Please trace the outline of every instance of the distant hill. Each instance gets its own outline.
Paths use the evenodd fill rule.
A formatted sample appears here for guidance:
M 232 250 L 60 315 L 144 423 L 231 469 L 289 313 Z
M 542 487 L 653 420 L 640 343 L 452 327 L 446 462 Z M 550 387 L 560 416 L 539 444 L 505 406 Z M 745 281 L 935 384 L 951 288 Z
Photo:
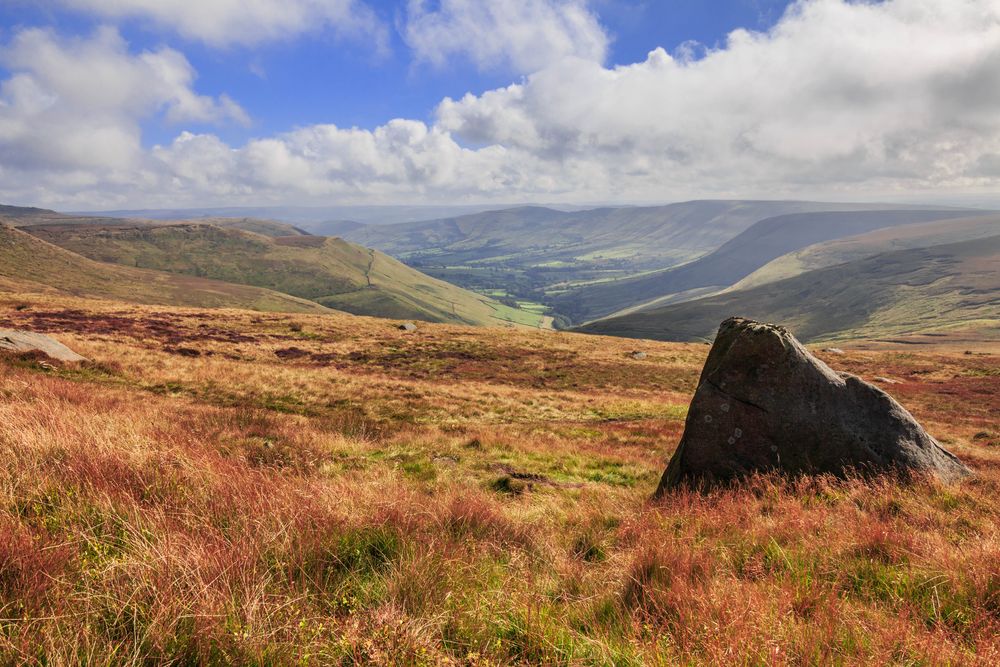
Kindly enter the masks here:
M 140 220 L 124 220 L 112 217 L 83 216 L 60 213 L 52 210 L 32 207 L 23 207 L 4 205 L 0 205 L 0 224 L 16 227 L 45 224 L 101 224 L 108 225 L 127 224 L 133 226 L 145 224 L 155 224 L 150 221 Z
M 578 322 L 615 311 L 614 306 L 602 305 L 591 314 L 590 287 L 688 263 L 712 251 L 761 220 L 781 215 L 816 212 L 922 208 L 866 204 L 842 204 L 788 201 L 693 201 L 663 206 L 641 207 L 613 207 L 571 211 L 540 207 L 520 207 L 435 220 L 388 225 L 372 225 L 342 232 L 345 238 L 383 251 L 428 274 L 481 293 L 526 300 L 552 307 L 556 313 Z M 648 300 L 662 295 L 654 288 L 641 296 Z M 617 295 L 606 304 L 619 303 Z M 600 302 L 600 289 L 594 296 Z
M 362 315 L 476 325 L 507 324 L 542 326 L 546 320 L 539 315 L 513 308 L 427 276 L 383 254 L 340 239 L 306 235 L 267 236 L 235 228 L 241 225 L 218 226 L 201 222 L 131 226 L 123 225 L 48 224 L 22 227 L 39 238 L 96 261 L 207 278 L 270 289 L 313 301 L 327 307 Z
M 310 235 L 308 232 L 296 226 L 286 223 L 273 220 L 254 218 L 230 218 L 220 217 L 218 218 L 205 218 L 197 220 L 197 222 L 227 229 L 237 229 L 275 238 L 280 237 Z
M 214 225 L 218 227 L 239 229 L 273 237 L 301 235 L 309 235 L 307 231 L 288 223 L 275 220 L 249 217 L 203 217 L 193 221 L 184 219 L 168 220 L 143 218 L 105 217 L 61 213 L 46 209 L 0 205 L 0 222 L 17 227 L 52 225 L 95 225 L 131 227 L 146 227 L 183 222 L 194 222 Z
M 41 216 L 59 216 L 61 215 L 51 210 L 33 207 L 23 207 L 0 204 L 0 218 L 20 219 L 25 218 L 35 218 Z
M 51 244 L 13 227 L 0 224 L 0 276 L 4 290 L 55 291 L 70 295 L 121 300 L 135 303 L 200 307 L 227 307 L 269 311 L 315 313 L 330 312 L 326 308 L 313 302 L 257 287 L 227 283 L 210 279 L 100 263 Z
M 311 233 L 319 235 L 344 237 L 348 235 L 354 234 L 367 226 L 358 222 L 347 220 L 330 220 L 316 223 L 302 223 L 302 228 Z
M 789 213 L 837 210 L 861 210 L 866 205 L 800 202 L 695 201 L 656 207 L 617 207 L 568 212 L 541 207 L 525 207 L 486 212 L 439 220 L 389 225 L 370 225 L 346 234 L 346 238 L 397 256 L 416 259 L 425 256 L 430 260 L 469 262 L 515 260 L 521 265 L 532 263 L 539 266 L 558 261 L 593 263 L 627 259 L 631 269 L 662 268 L 664 262 L 680 262 L 712 250 L 760 220 Z
M 783 324 L 806 341 L 873 338 L 922 332 L 939 332 L 958 327 L 1000 330 L 1000 235 L 957 243 L 894 251 L 807 272 L 792 277 L 746 289 L 732 291 L 686 302 L 593 322 L 577 329 L 581 332 L 639 338 L 678 341 L 709 340 L 721 320 L 734 315 Z
M 443 218 L 510 207 L 510 205 L 487 204 L 483 205 L 362 205 L 306 206 L 243 206 L 158 209 L 139 209 L 78 212 L 73 215 L 96 217 L 139 218 L 165 220 L 191 220 L 205 218 L 254 218 L 278 220 L 296 225 L 318 235 L 336 235 L 322 226 L 331 221 L 352 220 L 366 224 L 386 224 Z
M 554 297 L 553 306 L 579 323 L 613 315 L 699 297 L 702 293 L 722 290 L 739 281 L 774 259 L 818 242 L 871 231 L 921 222 L 947 220 L 982 214 L 965 210 L 909 210 L 874 210 L 798 213 L 768 218 L 757 222 L 723 244 L 718 249 L 694 261 L 677 267 L 632 278 L 584 286 Z
M 813 270 L 861 259 L 885 252 L 953 243 L 980 238 L 986 238 L 1000 233 L 1000 213 L 978 217 L 946 220 L 897 226 L 868 233 L 814 244 L 782 256 L 768 263 L 735 284 L 732 289 L 745 289 L 790 277 Z

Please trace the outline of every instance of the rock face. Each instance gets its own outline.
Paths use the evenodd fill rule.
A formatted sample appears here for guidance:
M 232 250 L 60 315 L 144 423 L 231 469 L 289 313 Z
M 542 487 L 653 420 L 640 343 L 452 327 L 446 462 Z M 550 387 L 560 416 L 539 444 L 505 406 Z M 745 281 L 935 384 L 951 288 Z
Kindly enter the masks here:
M 801 474 L 894 471 L 931 474 L 948 482 L 971 473 L 956 457 L 942 448 L 901 405 L 880 389 L 852 375 L 834 371 L 812 355 L 784 328 L 734 317 L 723 322 L 707 359 L 687 418 L 684 435 L 661 480 L 656 496 L 681 484 L 713 486 L 754 473 L 774 470 L 791 474 Z
M 0 351 L 17 352 L 26 352 L 39 351 L 56 360 L 67 362 L 75 362 L 86 361 L 86 358 L 78 354 L 49 336 L 32 332 L 4 329 L 0 329 Z

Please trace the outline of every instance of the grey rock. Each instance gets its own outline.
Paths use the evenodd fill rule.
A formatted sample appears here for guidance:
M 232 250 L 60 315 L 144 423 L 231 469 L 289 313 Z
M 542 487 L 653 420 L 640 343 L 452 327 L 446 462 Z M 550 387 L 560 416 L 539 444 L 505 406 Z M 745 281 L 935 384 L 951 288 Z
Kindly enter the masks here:
M 969 469 L 934 440 L 901 405 L 882 390 L 850 374 L 836 372 L 812 355 L 784 328 L 733 317 L 723 322 L 707 359 L 690 409 L 681 441 L 662 478 L 656 495 L 683 484 L 710 486 L 726 483 L 758 472 L 777 471 L 793 475 L 829 473 L 840 476 L 852 471 L 862 474 L 890 471 L 929 474 L 948 482 L 970 474 Z
M 637 360 L 643 360 L 647 358 L 647 353 L 640 351 L 633 351 L 630 355 L 631 358 Z
M 20 330 L 0 329 L 0 351 L 5 351 L 19 353 L 38 351 L 55 360 L 67 362 L 76 362 L 87 361 L 87 359 L 49 336 L 42 334 Z
M 823 348 L 823 352 L 830 354 L 841 356 L 845 354 L 845 353 L 842 349 L 834 347 L 830 347 L 828 348 Z
M 417 330 L 417 326 L 411 322 L 403 322 L 397 328 L 403 331 L 412 332 Z

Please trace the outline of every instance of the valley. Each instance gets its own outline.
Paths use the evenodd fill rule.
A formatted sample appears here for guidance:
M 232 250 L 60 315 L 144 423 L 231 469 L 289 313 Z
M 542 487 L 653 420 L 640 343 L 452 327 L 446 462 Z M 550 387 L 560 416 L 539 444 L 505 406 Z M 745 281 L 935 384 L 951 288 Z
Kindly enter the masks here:
M 376 247 L 427 273 L 479 293 L 538 304 L 563 328 L 668 303 L 687 301 L 728 288 L 774 260 L 817 243 L 881 229 L 895 229 L 923 223 L 940 223 L 940 241 L 964 239 L 957 222 L 978 217 L 979 229 L 988 224 L 981 211 L 872 204 L 840 204 L 801 202 L 718 202 L 701 201 L 661 207 L 629 207 L 566 212 L 543 208 L 517 208 L 423 222 L 357 226 L 344 232 L 347 238 Z M 949 220 L 956 223 L 955 233 L 947 232 Z
M 760 320 L 785 323 L 808 341 L 872 339 L 922 333 L 945 333 L 952 330 L 972 331 L 989 340 L 1000 340 L 1000 295 L 996 286 L 1000 270 L 1000 235 L 964 242 L 888 252 L 815 270 L 760 285 L 736 289 L 682 303 L 647 309 L 587 324 L 581 330 L 592 333 L 664 340 L 709 340 L 720 320 L 735 314 Z

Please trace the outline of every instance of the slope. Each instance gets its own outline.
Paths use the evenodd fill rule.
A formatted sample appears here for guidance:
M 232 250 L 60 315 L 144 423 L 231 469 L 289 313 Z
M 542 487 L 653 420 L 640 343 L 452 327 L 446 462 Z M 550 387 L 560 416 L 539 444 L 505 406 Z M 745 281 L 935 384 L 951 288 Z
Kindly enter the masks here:
M 196 222 L 203 224 L 208 224 L 227 229 L 236 229 L 276 238 L 280 237 L 310 235 L 305 230 L 290 224 L 274 220 L 247 217 L 239 218 L 215 217 L 199 218 Z M 181 220 L 165 224 L 175 224 L 179 222 L 193 222 L 188 220 Z
M 151 221 L 139 219 L 125 220 L 113 217 L 81 216 L 77 215 L 60 213 L 52 210 L 33 207 L 25 207 L 6 205 L 0 205 L 0 224 L 16 227 L 47 224 L 92 224 L 117 225 L 122 224 L 135 226 L 156 224 Z
M 806 341 L 869 338 L 962 328 L 977 329 L 992 337 L 1000 336 L 1000 235 L 958 243 L 890 252 L 817 270 L 745 290 L 736 290 L 695 300 L 598 321 L 579 328 L 581 332 L 640 338 L 682 341 L 710 339 L 721 320 L 734 314 L 785 325 Z
M 638 307 L 643 309 L 702 296 L 705 291 L 714 292 L 732 285 L 757 269 L 778 257 L 821 241 L 853 235 L 878 229 L 920 222 L 974 216 L 982 213 L 965 210 L 867 210 L 863 211 L 814 212 L 777 216 L 757 222 L 704 257 L 674 268 L 624 280 L 581 287 L 556 297 L 553 302 L 555 307 L 575 321 L 584 322 L 616 314 L 624 314 Z
M 768 263 L 734 285 L 732 289 L 747 289 L 804 273 L 813 270 L 860 259 L 885 252 L 896 250 L 934 246 L 993 236 L 1000 233 L 1000 215 L 989 215 L 981 217 L 928 222 L 901 226 L 815 244 L 782 256 Z
M 23 227 L 25 230 L 47 241 L 97 261 L 203 277 L 276 290 L 355 314 L 479 325 L 509 323 L 534 326 L 546 324 L 539 316 L 509 307 L 422 274 L 389 257 L 340 239 L 305 235 L 273 237 L 201 223 L 182 223 L 151 226 L 56 224 Z
M 232 284 L 203 278 L 177 275 L 155 271 L 100 263 L 53 245 L 12 227 L 0 223 L 0 289 L 7 291 L 56 291 L 70 295 L 114 299 L 136 303 L 204 307 L 227 307 L 269 311 L 302 312 L 310 313 L 328 312 L 325 308 L 313 302 L 253 286 Z
M 850 211 L 889 208 L 908 208 L 865 204 L 839 204 L 786 201 L 693 201 L 662 206 L 601 208 L 568 212 L 541 207 L 521 207 L 407 224 L 373 225 L 344 232 L 344 238 L 387 252 L 428 274 L 482 293 L 534 301 L 552 306 L 556 313 L 575 312 L 579 294 L 559 299 L 559 295 L 578 287 L 631 277 L 648 271 L 661 270 L 695 259 L 713 250 L 760 220 L 780 215 L 816 211 Z

